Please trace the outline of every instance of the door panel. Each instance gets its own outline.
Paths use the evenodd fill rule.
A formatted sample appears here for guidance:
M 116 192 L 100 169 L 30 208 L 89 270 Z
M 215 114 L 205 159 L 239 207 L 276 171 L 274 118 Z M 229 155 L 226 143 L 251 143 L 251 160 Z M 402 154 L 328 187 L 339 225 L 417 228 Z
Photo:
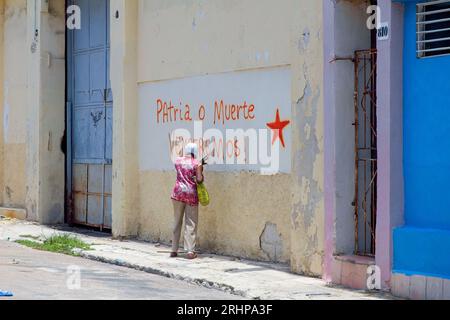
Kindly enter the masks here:
M 89 165 L 88 190 L 88 225 L 103 225 L 103 208 L 102 203 L 103 199 L 104 171 L 104 165 Z
M 106 20 L 106 28 L 107 46 L 109 49 L 110 45 L 110 20 L 108 17 Z M 108 14 L 110 11 L 110 1 L 106 1 L 107 10 Z
M 74 78 L 73 84 L 74 88 L 74 94 L 73 99 L 74 105 L 79 105 L 86 104 L 90 102 L 90 58 L 89 54 L 78 54 L 73 56 L 74 67 L 73 69 L 77 71 L 73 74 Z
M 70 115 L 67 126 L 70 131 L 68 163 L 69 168 L 68 185 L 71 207 L 71 219 L 73 223 L 110 229 L 112 224 L 111 212 L 112 166 L 112 125 L 113 103 L 109 74 L 109 0 L 78 0 L 71 3 L 81 6 L 82 25 L 80 30 L 68 30 L 68 102 Z
M 106 12 L 107 7 L 106 4 L 106 0 L 90 0 L 89 16 L 90 27 L 89 30 L 90 48 L 100 47 L 103 48 L 106 44 L 107 38 L 106 40 L 107 35 L 106 34 L 107 24 L 106 20 L 109 15 Z
M 85 49 L 89 49 L 90 45 L 89 36 L 89 29 L 90 25 L 89 20 L 89 14 L 82 14 L 86 11 L 84 10 L 89 7 L 89 0 L 77 0 L 72 2 L 74 5 L 78 5 L 81 9 L 81 24 L 83 32 L 74 32 L 68 31 L 72 34 L 69 35 L 73 37 L 73 50 L 77 51 Z
M 89 76 L 90 84 L 90 103 L 104 103 L 104 94 L 106 87 L 106 78 L 107 74 L 106 67 L 106 53 L 104 49 L 99 51 L 93 52 L 90 55 L 90 72 Z
M 111 196 L 109 196 L 105 198 L 105 217 L 104 224 L 105 228 L 111 229 L 112 227 L 112 218 L 111 201 L 112 201 Z
M 84 164 L 73 165 L 73 183 L 74 209 L 73 207 L 74 213 L 74 222 L 81 223 L 86 221 L 86 199 L 85 195 L 87 192 L 87 170 L 88 166 Z
M 107 90 L 106 94 L 107 96 L 106 98 L 107 102 L 112 102 L 113 100 L 112 92 L 111 88 L 110 73 L 110 68 L 107 68 L 107 82 L 106 86 Z M 110 63 L 110 50 L 108 47 L 107 52 L 107 64 L 109 67 Z
M 105 218 L 104 223 L 106 228 L 111 228 L 112 224 L 112 212 L 111 208 L 112 196 L 112 165 L 106 165 L 105 168 L 105 203 L 104 201 L 105 209 Z
M 73 210 L 74 214 L 72 222 L 78 224 L 84 224 L 86 221 L 86 216 L 87 218 L 86 211 L 86 203 L 87 199 L 86 198 L 83 194 L 75 193 L 74 196 L 74 206 Z
M 89 118 L 88 122 L 89 126 L 88 131 L 83 134 L 88 136 L 88 158 L 94 160 L 105 160 L 105 123 L 104 119 L 105 115 L 105 109 L 103 108 L 94 107 L 89 109 Z
M 77 110 L 73 110 L 73 121 L 72 125 L 73 137 L 72 145 L 73 155 L 72 153 L 73 160 L 80 159 L 86 159 L 88 156 L 88 142 L 87 138 L 89 137 L 84 133 L 88 132 L 89 125 L 88 121 L 89 121 L 89 109 L 79 109 Z M 76 172 L 74 169 L 74 173 Z

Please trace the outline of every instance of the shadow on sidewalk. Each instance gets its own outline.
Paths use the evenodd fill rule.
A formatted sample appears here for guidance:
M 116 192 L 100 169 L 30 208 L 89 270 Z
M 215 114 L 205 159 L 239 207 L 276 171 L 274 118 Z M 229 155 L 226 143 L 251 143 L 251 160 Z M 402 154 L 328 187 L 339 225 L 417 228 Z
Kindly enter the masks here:
M 246 258 L 237 257 L 213 252 L 200 248 L 198 251 L 198 258 L 194 260 L 189 260 L 185 258 L 185 252 L 180 252 L 178 258 L 170 258 L 173 259 L 181 259 L 195 263 L 209 263 L 209 259 L 214 259 L 214 262 L 223 261 L 223 262 L 232 261 L 241 263 L 250 267 L 248 268 L 229 268 L 224 271 L 231 274 L 235 273 L 256 272 L 271 270 L 293 274 L 290 269 L 289 265 L 286 263 L 274 262 L 258 260 L 253 260 Z M 170 244 L 153 241 L 143 240 L 136 237 L 126 237 L 114 238 L 110 232 L 102 232 L 96 228 L 65 225 L 49 225 L 47 227 L 56 231 L 67 232 L 82 236 L 86 236 L 102 240 L 109 240 L 118 241 L 124 244 L 128 243 L 133 244 L 155 246 L 159 248 L 157 254 L 166 255 L 169 260 L 170 248 Z M 320 279 L 320 277 L 312 277 L 308 275 L 310 278 Z

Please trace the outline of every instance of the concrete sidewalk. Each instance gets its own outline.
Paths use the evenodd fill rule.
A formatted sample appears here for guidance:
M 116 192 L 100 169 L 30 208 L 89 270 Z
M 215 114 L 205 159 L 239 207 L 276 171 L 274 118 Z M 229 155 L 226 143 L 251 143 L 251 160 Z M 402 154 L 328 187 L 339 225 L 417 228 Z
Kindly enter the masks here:
M 159 244 L 130 240 L 123 241 L 113 240 L 110 236 L 100 233 L 82 229 L 59 226 L 52 227 L 39 225 L 34 223 L 8 219 L 2 219 L 0 223 L 0 240 L 14 241 L 34 237 L 44 239 L 57 233 L 69 233 L 75 235 L 84 241 L 92 245 L 93 250 L 79 252 L 82 257 L 89 259 L 126 267 L 185 281 L 235 294 L 250 299 L 312 299 L 316 300 L 331 299 L 393 299 L 389 294 L 362 292 L 327 286 L 325 282 L 320 279 L 305 277 L 290 273 L 288 266 L 284 265 L 251 261 L 209 254 L 201 254 L 199 258 L 192 261 L 185 259 L 182 255 L 178 258 L 168 259 L 170 248 Z

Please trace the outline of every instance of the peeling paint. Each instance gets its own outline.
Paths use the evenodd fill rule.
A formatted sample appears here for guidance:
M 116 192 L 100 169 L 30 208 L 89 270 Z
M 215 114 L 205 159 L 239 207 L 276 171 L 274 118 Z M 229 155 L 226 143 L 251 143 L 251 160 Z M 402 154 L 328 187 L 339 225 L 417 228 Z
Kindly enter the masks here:
M 307 67 L 305 63 L 303 66 L 303 70 L 302 74 L 304 82 L 304 86 L 302 91 L 302 95 L 298 98 L 296 104 L 299 105 L 303 100 L 306 96 L 308 87 L 307 70 Z
M 320 161 L 322 153 L 320 146 L 321 140 L 317 127 L 320 123 L 319 114 L 321 106 L 319 104 L 321 93 L 320 85 L 313 82 L 309 69 L 310 65 L 303 61 L 300 74 L 303 79 L 301 83 L 302 89 L 300 97 L 296 101 L 293 117 L 297 128 L 297 148 L 294 157 L 294 170 L 296 174 L 291 219 L 293 227 L 299 234 L 295 237 L 295 241 L 300 241 L 297 247 L 297 258 L 290 260 L 297 272 L 313 276 L 318 274 L 322 268 L 323 250 L 321 246 L 323 241 L 319 238 L 323 234 L 320 229 L 321 223 L 321 209 L 323 198 L 320 176 L 315 175 L 317 165 Z M 309 28 L 305 29 L 299 49 L 303 53 L 310 41 Z
M 278 232 L 276 224 L 271 223 L 266 223 L 265 227 L 260 237 L 260 247 L 264 252 L 270 260 L 275 262 L 279 260 L 282 255 L 283 247 L 283 242 L 281 236 Z
M 311 135 L 311 126 L 307 123 L 304 128 L 305 139 L 308 140 L 310 139 Z
M 297 106 L 296 120 L 299 127 L 303 128 L 307 127 L 309 134 L 299 136 L 299 142 L 305 146 L 302 150 L 298 150 L 295 156 L 296 171 L 298 175 L 299 182 L 302 192 L 299 202 L 294 203 L 293 221 L 295 226 L 298 227 L 297 219 L 300 213 L 303 218 L 303 224 L 308 228 L 313 222 L 314 214 L 314 210 L 321 200 L 323 196 L 321 191 L 318 186 L 318 182 L 313 178 L 314 164 L 320 151 L 315 130 L 317 119 L 318 101 L 320 94 L 319 88 L 316 92 L 313 97 L 309 83 L 307 83 L 305 96 Z M 307 101 L 310 97 L 311 102 Z
M 298 45 L 298 49 L 300 52 L 304 52 L 307 48 L 310 42 L 310 32 L 308 28 L 305 28 L 300 39 L 299 40 Z

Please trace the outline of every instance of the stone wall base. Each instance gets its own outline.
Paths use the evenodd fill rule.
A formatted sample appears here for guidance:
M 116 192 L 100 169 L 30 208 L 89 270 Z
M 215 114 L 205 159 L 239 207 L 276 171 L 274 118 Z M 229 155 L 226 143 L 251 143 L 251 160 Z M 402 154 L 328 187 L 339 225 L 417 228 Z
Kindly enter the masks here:
M 450 280 L 440 278 L 417 275 L 410 276 L 399 273 L 393 273 L 391 280 L 391 291 L 393 295 L 402 298 L 414 300 L 450 300 Z
M 355 256 L 349 255 L 351 256 L 335 256 L 333 265 L 332 282 L 334 284 L 341 285 L 350 288 L 360 290 L 367 290 L 367 279 L 368 275 L 367 273 L 368 267 L 375 264 L 374 259 L 369 257 Z

